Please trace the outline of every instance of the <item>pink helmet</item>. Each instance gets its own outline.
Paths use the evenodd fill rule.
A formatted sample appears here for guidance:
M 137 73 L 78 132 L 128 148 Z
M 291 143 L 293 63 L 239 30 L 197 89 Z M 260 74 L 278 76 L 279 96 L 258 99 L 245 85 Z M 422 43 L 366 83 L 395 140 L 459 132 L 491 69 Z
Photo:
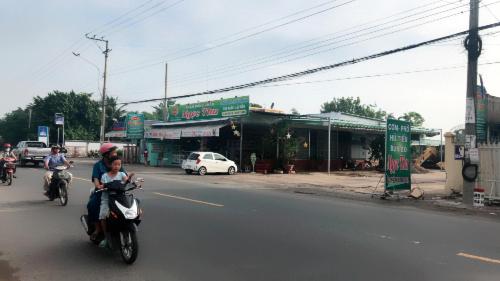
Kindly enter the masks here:
M 111 143 L 105 143 L 100 147 L 99 151 L 101 155 L 103 155 L 110 152 L 111 151 L 116 149 L 117 147 Z

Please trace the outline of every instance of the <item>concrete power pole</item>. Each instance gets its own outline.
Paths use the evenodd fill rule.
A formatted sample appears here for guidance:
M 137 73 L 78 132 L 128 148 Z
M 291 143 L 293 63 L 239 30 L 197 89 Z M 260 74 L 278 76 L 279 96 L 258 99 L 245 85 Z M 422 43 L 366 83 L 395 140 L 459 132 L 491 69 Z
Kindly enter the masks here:
M 466 39 L 465 46 L 468 52 L 467 86 L 466 101 L 466 122 L 465 126 L 466 144 L 465 163 L 470 163 L 470 157 L 468 152 L 469 148 L 476 148 L 476 105 L 475 98 L 477 87 L 477 78 L 478 58 L 481 52 L 481 40 L 478 33 L 479 11 L 479 0 L 470 0 L 470 11 L 469 34 Z M 474 182 L 463 180 L 463 202 L 468 205 L 472 205 L 473 201 L 473 196 Z
M 85 34 L 86 38 L 91 40 L 103 42 L 105 43 L 105 50 L 103 50 L 103 54 L 105 55 L 105 62 L 104 67 L 103 82 L 102 99 L 101 104 L 102 108 L 101 110 L 102 114 L 101 117 L 100 138 L 100 144 L 104 143 L 105 138 L 106 110 L 106 91 L 107 73 L 107 69 L 108 53 L 112 50 L 108 48 L 109 42 L 109 41 L 102 38 L 104 37 L 98 38 L 94 35 L 91 37 L 88 36 L 88 34 Z
M 165 63 L 165 83 L 164 88 L 165 86 L 164 93 L 164 97 L 163 114 L 163 121 L 166 122 L 168 118 L 168 108 L 167 91 L 168 73 L 168 63 Z

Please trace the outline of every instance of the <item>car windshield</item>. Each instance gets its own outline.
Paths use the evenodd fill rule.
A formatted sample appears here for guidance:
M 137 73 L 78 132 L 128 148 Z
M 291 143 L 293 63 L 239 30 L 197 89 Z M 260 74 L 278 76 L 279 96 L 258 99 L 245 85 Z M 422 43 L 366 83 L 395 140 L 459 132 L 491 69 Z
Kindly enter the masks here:
M 188 160 L 197 160 L 200 155 L 197 153 L 192 153 L 188 156 Z

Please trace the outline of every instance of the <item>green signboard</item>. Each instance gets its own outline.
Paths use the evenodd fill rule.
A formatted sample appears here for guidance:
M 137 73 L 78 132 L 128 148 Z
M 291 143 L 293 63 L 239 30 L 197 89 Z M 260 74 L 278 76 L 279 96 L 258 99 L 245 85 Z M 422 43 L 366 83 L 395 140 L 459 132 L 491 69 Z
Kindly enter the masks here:
M 127 133 L 127 138 L 130 139 L 140 139 L 144 138 L 144 114 L 129 113 L 128 112 L 126 121 Z
M 476 95 L 476 142 L 486 142 L 487 138 L 487 111 L 488 99 L 485 88 L 478 85 Z
M 391 119 L 387 119 L 386 135 L 385 178 L 385 190 L 398 190 L 411 189 L 411 167 L 410 163 L 411 159 L 411 126 L 409 122 Z
M 179 104 L 169 107 L 169 122 L 176 121 L 199 120 L 204 120 L 217 118 L 247 116 L 249 112 L 249 96 L 244 96 L 242 97 L 238 97 L 191 104 L 187 104 L 183 105 Z

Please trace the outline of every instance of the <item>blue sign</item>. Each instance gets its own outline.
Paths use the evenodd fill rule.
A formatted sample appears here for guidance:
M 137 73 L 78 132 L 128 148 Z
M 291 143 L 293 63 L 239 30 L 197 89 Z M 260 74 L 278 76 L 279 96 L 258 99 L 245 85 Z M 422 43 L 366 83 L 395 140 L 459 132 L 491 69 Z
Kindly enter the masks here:
M 38 141 L 43 142 L 47 145 L 49 144 L 49 127 L 45 126 L 38 126 Z
M 48 135 L 48 131 L 50 129 L 46 126 L 38 126 L 38 136 L 41 137 L 47 137 Z

